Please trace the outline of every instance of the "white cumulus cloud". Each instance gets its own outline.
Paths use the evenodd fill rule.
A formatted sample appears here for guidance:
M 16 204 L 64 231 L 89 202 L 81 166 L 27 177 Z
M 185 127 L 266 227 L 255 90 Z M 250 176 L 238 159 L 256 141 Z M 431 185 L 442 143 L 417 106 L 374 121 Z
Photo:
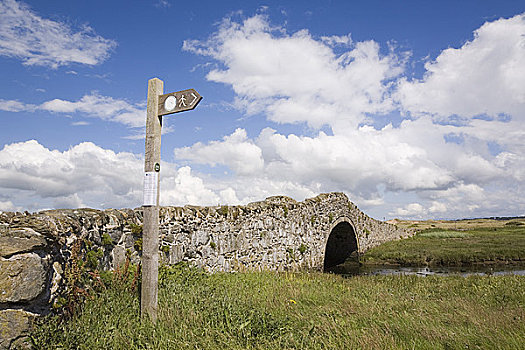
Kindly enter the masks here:
M 13 112 L 30 111 L 34 110 L 36 107 L 35 105 L 27 104 L 21 102 L 16 100 L 6 100 L 0 99 L 0 110 L 9 112 Z
M 201 143 L 197 143 L 190 147 L 179 148 L 174 151 L 177 158 L 187 159 L 196 163 L 207 164 L 214 166 L 217 164 L 227 164 L 232 170 L 241 175 L 246 175 L 253 174 L 262 170 L 263 162 L 261 149 L 250 140 L 247 139 L 247 135 L 245 129 L 237 129 L 233 134 L 224 137 L 222 141 L 213 141 L 206 145 Z
M 116 153 L 110 150 L 105 150 L 89 142 L 81 143 L 63 152 L 48 149 L 34 140 L 6 145 L 0 152 L 0 186 L 4 193 L 20 192 L 20 196 L 15 197 L 11 200 L 27 200 L 39 198 L 46 202 L 48 207 L 70 206 L 119 207 L 138 202 L 142 168 L 140 158 L 130 153 Z
M 30 9 L 28 5 L 14 0 L 1 0 L 0 5 L 0 55 L 21 59 L 24 65 L 32 65 L 47 66 L 53 68 L 74 63 L 93 65 L 103 62 L 116 45 L 115 41 L 108 39 L 96 34 L 92 28 L 86 25 L 79 30 L 75 30 L 65 23 L 43 18 Z
M 487 22 L 474 32 L 474 38 L 459 48 L 448 48 L 442 51 L 436 59 L 425 64 L 426 73 L 422 79 L 400 80 L 397 97 L 405 109 L 417 115 L 424 113 L 434 114 L 442 119 L 455 115 L 468 118 L 484 115 L 494 118 L 509 115 L 523 123 L 525 116 L 525 44 L 525 13 L 510 18 Z
M 286 133 L 267 127 L 254 131 L 244 126 L 227 135 L 174 150 L 175 158 L 189 165 L 178 168 L 172 163 L 162 163 L 161 200 L 162 205 L 201 204 L 236 204 L 259 200 L 271 195 L 284 194 L 300 200 L 322 192 L 343 191 L 369 213 L 413 218 L 524 215 L 525 209 L 523 182 L 525 178 L 525 129 L 523 125 L 525 108 L 524 15 L 488 22 L 474 31 L 474 37 L 459 48 L 444 48 L 437 58 L 425 64 L 426 72 L 420 79 L 406 79 L 405 64 L 410 56 L 395 49 L 384 50 L 373 40 L 355 42 L 348 36 L 316 37 L 306 30 L 289 33 L 284 26 L 272 26 L 263 14 L 239 21 L 227 18 L 208 40 L 184 42 L 184 49 L 209 58 L 207 80 L 231 86 L 235 94 L 233 105 L 245 114 L 283 124 L 301 123 L 308 126 L 308 134 L 301 134 L 301 129 Z M 79 144 L 64 152 L 47 149 L 35 141 L 6 145 L 0 153 L 0 185 L 4 207 L 30 207 L 32 198 L 45 198 L 49 206 L 138 206 L 141 200 L 143 161 L 136 155 L 105 150 L 91 143 Z M 137 127 L 144 125 L 144 106 L 92 93 L 76 101 L 53 99 L 33 108 L 59 113 L 76 113 Z M 193 164 L 228 167 L 230 173 L 218 176 L 197 173 Z M 0 109 L 16 112 L 32 106 L 16 101 L 1 100 Z M 373 122 L 380 116 L 388 121 L 379 126 Z M 396 116 L 398 122 L 388 123 L 389 113 Z
M 220 201 L 219 196 L 213 191 L 207 187 L 202 179 L 192 175 L 190 167 L 182 167 L 176 172 L 170 175 L 163 174 L 163 179 L 161 183 L 161 201 L 164 205 L 185 204 L 212 205 L 217 205 Z
M 385 55 L 380 53 L 378 44 L 373 41 L 368 41 L 352 43 L 350 37 L 325 37 L 316 40 L 306 29 L 289 35 L 283 27 L 272 27 L 265 15 L 257 15 L 244 20 L 241 24 L 230 19 L 225 19 L 217 32 L 206 41 L 187 40 L 182 47 L 188 51 L 211 57 L 221 63 L 224 67 L 211 70 L 206 77 L 212 81 L 231 85 L 236 94 L 235 106 L 249 114 L 264 113 L 268 119 L 281 123 L 300 123 L 305 122 L 316 128 L 326 125 L 334 127 L 338 124 L 356 126 L 362 121 L 366 113 L 385 113 L 392 109 L 392 103 L 388 96 L 389 82 L 402 72 L 402 60 L 392 53 Z M 343 54 L 336 54 L 332 47 L 334 43 L 343 43 L 350 47 Z
M 17 207 L 10 201 L 0 201 L 0 212 L 5 211 L 3 212 L 18 211 L 22 209 L 21 207 Z
M 386 55 L 375 41 L 353 42 L 350 35 L 316 38 L 305 29 L 291 34 L 283 27 L 271 25 L 266 15 L 257 15 L 240 21 L 225 19 L 216 32 L 205 41 L 189 40 L 184 43 L 183 49 L 211 58 L 207 80 L 231 86 L 235 93 L 234 105 L 247 115 L 258 114 L 278 123 L 305 123 L 318 132 L 315 136 L 292 133 L 284 135 L 270 128 L 263 129 L 257 138 L 248 139 L 246 130 L 240 129 L 222 139 L 175 150 L 176 158 L 211 165 L 221 164 L 232 170 L 231 184 L 249 180 L 254 193 L 301 195 L 335 190 L 347 192 L 351 198 L 371 209 L 383 207 L 382 212 L 407 217 L 493 215 L 525 212 L 525 204 L 518 194 L 524 192 L 514 184 L 523 179 L 525 166 L 522 122 L 524 108 L 525 36 L 523 15 L 486 23 L 474 32 L 474 38 L 458 49 L 447 48 L 433 61 L 427 63 L 424 78 L 410 80 L 404 77 L 404 66 L 410 54 L 390 49 Z M 397 112 L 401 117 L 408 111 L 411 115 L 396 126 L 372 127 L 374 119 L 378 115 Z M 232 185 L 238 198 L 244 198 L 241 188 Z M 332 133 L 320 131 L 325 125 Z M 396 202 L 388 202 L 383 198 L 395 198 Z M 512 188 L 518 195 L 508 196 Z M 244 168 L 238 165 L 244 158 Z
M 90 142 L 80 143 L 65 151 L 51 150 L 34 140 L 24 142 L 14 143 L 4 146 L 0 153 L 0 211 L 9 211 L 26 209 L 35 210 L 54 208 L 76 208 L 80 207 L 111 208 L 138 207 L 142 202 L 142 194 L 144 161 L 142 156 L 124 152 L 117 153 L 111 150 L 104 149 Z M 237 192 L 229 183 L 205 182 L 198 174 L 194 174 L 191 168 L 186 166 L 178 168 L 173 163 L 161 162 L 161 205 L 175 205 L 182 206 L 188 204 L 200 205 L 235 204 L 242 202 L 237 198 Z M 242 188 L 246 183 L 232 185 Z M 242 190 L 238 192 L 245 196 Z M 246 196 L 242 201 L 248 201 Z
M 85 95 L 77 101 L 70 101 L 59 99 L 55 99 L 45 102 L 38 107 L 39 109 L 57 113 L 80 113 L 90 117 L 94 117 L 109 121 L 117 122 L 132 127 L 143 127 L 145 124 L 145 107 L 139 104 L 134 104 L 124 100 L 116 99 L 93 92 L 89 95 Z
M 128 101 L 107 96 L 102 96 L 97 91 L 90 94 L 86 94 L 77 101 L 71 101 L 60 99 L 55 99 L 44 102 L 40 105 L 28 104 L 15 100 L 4 100 L 0 99 L 0 110 L 9 112 L 36 111 L 44 111 L 69 115 L 76 113 L 85 116 L 123 124 L 130 127 L 141 128 L 145 126 L 146 112 L 144 103 L 133 103 Z M 163 133 L 173 131 L 169 128 L 164 128 Z M 86 122 L 78 122 L 74 125 L 85 125 Z M 138 136 L 143 139 L 143 134 Z

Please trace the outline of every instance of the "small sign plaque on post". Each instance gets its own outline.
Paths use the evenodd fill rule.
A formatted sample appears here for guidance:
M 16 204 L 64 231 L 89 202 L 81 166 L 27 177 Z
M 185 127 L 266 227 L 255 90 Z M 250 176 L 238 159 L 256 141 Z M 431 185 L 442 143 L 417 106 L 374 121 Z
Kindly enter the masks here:
M 158 186 L 158 172 L 145 172 L 144 175 L 143 201 L 143 206 L 154 206 L 157 204 Z

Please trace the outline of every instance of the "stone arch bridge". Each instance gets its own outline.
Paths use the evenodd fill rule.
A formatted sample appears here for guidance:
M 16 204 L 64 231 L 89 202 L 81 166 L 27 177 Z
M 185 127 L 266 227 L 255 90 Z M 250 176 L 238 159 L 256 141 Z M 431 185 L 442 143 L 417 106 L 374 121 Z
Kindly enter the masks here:
M 386 241 L 409 237 L 412 233 L 390 224 L 378 221 L 369 217 L 362 212 L 342 193 L 327 193 L 299 202 L 284 196 L 270 197 L 263 201 L 241 206 L 197 207 L 193 206 L 179 207 L 163 207 L 160 212 L 160 227 L 161 251 L 165 252 L 163 258 L 166 263 L 175 263 L 185 261 L 210 271 L 253 270 L 327 270 Z
M 186 207 L 161 207 L 160 212 L 160 240 L 159 253 L 163 262 L 172 264 L 183 261 L 210 271 L 258 270 L 326 270 L 383 242 L 409 236 L 412 234 L 393 225 L 374 220 L 363 213 L 341 193 L 328 193 L 300 202 L 287 197 L 274 197 L 244 206 Z M 0 337 L 0 349 L 9 348 L 18 341 L 34 317 L 49 312 L 51 307 L 60 307 L 61 296 L 67 289 L 68 269 L 78 264 L 71 256 L 83 259 L 84 265 L 94 269 L 110 269 L 123 264 L 127 254 L 135 263 L 140 260 L 142 208 L 118 210 L 97 210 L 87 209 L 42 211 L 38 213 L 12 213 L 0 212 L 0 322 L 8 331 Z
M 369 217 L 362 212 L 342 193 L 327 193 L 299 202 L 288 197 L 278 196 L 243 206 L 226 206 L 204 207 L 196 206 L 174 207 L 161 207 L 159 231 L 161 261 L 171 264 L 183 261 L 210 271 L 257 270 L 325 270 L 386 241 L 407 237 L 413 233 Z M 22 253 L 37 252 L 39 257 L 51 263 L 59 262 L 62 266 L 69 257 L 72 244 L 80 239 L 84 242 L 86 251 L 97 251 L 95 255 L 101 259 L 101 267 L 112 268 L 124 261 L 126 254 L 131 255 L 136 262 L 140 259 L 142 210 L 138 209 L 111 210 L 102 211 L 89 209 L 43 211 L 35 214 L 23 213 L 0 213 L 0 250 L 2 262 Z

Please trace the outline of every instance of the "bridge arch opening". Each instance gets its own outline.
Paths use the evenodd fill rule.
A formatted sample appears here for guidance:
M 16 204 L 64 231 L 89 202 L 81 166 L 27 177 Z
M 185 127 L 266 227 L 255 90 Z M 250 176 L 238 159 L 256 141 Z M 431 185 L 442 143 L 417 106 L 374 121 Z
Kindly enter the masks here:
M 326 272 L 332 271 L 335 267 L 344 263 L 349 260 L 358 263 L 358 244 L 356 234 L 352 225 L 346 221 L 341 221 L 333 227 L 329 235 L 326 245 L 324 258 L 323 271 Z

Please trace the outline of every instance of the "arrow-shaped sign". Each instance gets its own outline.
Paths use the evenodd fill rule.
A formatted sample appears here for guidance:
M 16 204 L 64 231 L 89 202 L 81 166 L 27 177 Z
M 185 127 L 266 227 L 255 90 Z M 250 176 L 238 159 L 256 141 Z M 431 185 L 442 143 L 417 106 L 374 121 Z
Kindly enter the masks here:
M 190 89 L 186 90 L 160 95 L 158 100 L 159 106 L 159 111 L 158 116 L 181 112 L 194 109 L 201 100 L 202 100 L 202 96 L 194 89 Z

